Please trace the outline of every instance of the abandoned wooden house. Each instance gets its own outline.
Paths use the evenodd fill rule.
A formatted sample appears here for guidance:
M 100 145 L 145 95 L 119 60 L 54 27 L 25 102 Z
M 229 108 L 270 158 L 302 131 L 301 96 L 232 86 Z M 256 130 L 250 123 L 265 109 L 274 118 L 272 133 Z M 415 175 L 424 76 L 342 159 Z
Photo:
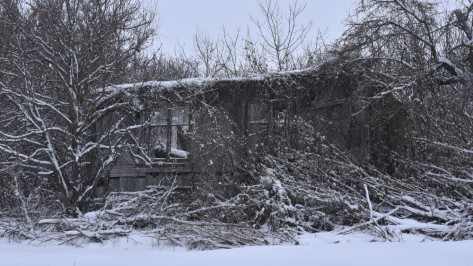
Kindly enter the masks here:
M 151 82 L 114 86 L 112 95 L 108 98 L 107 102 L 128 101 L 134 111 L 126 114 L 111 113 L 98 126 L 99 131 L 120 117 L 125 115 L 132 123 L 144 125 L 136 128 L 133 134 L 134 142 L 140 144 L 133 148 L 124 147 L 114 166 L 110 170 L 106 186 L 109 191 L 134 191 L 143 190 L 148 186 L 162 184 L 171 175 L 177 186 L 190 189 L 202 170 L 203 165 L 214 165 L 217 171 L 225 171 L 229 166 L 220 159 L 226 155 L 225 145 L 232 141 L 239 141 L 244 152 L 263 147 L 278 149 L 276 139 L 283 139 L 303 149 L 303 144 L 298 139 L 298 128 L 290 125 L 297 124 L 298 119 L 312 121 L 315 129 L 331 139 L 333 143 L 344 149 L 358 160 L 364 160 L 370 157 L 369 145 L 370 139 L 373 135 L 369 128 L 374 118 L 368 110 L 352 116 L 357 103 L 351 95 L 363 84 L 359 74 L 353 73 L 327 71 L 320 69 L 316 69 L 227 79 L 187 79 L 176 81 Z M 204 155 L 203 149 L 210 146 L 214 147 Z

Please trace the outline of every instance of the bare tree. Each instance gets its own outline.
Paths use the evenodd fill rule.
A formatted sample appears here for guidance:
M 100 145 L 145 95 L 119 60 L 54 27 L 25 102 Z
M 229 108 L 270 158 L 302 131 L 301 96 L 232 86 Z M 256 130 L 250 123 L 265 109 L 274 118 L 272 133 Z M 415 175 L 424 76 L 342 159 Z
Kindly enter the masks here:
M 198 29 L 194 37 L 194 53 L 195 57 L 200 64 L 202 71 L 203 77 L 214 77 L 218 74 L 221 69 L 218 59 L 220 57 L 221 51 L 218 41 L 213 40 L 207 33 L 202 31 Z
M 312 26 L 312 21 L 305 25 L 298 24 L 298 18 L 305 8 L 306 4 L 302 5 L 295 1 L 288 7 L 288 13 L 285 17 L 277 1 L 269 0 L 258 1 L 259 8 L 263 19 L 260 19 L 254 16 L 249 16 L 258 29 L 259 37 L 262 38 L 263 45 L 262 46 L 263 50 L 269 54 L 272 62 L 276 67 L 278 71 L 287 70 L 292 67 L 294 57 L 297 50 L 305 41 Z
M 268 66 L 267 57 L 264 51 L 264 49 L 260 49 L 259 44 L 252 39 L 249 30 L 247 30 L 247 35 L 244 41 L 245 41 L 244 46 L 243 63 L 241 68 L 243 73 L 268 73 Z M 261 46 L 265 46 L 262 43 Z
M 240 31 L 238 27 L 234 35 L 230 35 L 227 29 L 223 26 L 222 30 L 222 34 L 216 39 L 211 38 L 206 32 L 198 29 L 197 30 L 194 36 L 193 49 L 189 55 L 182 44 L 179 47 L 178 56 L 177 60 L 180 61 L 192 69 L 196 76 L 211 77 L 232 77 L 241 75 L 242 61 L 239 53 L 241 46 L 239 38 L 240 38 Z
M 471 28 L 472 19 L 471 15 L 472 3 L 463 4 L 452 12 L 447 11 L 442 12 L 437 2 L 433 1 L 417 1 L 394 0 L 386 1 L 371 0 L 367 1 L 361 1 L 353 16 L 348 21 L 350 26 L 344 38 L 346 48 L 352 47 L 366 57 L 371 56 L 376 57 L 378 62 L 411 70 L 411 74 L 421 72 L 432 76 L 439 85 L 446 85 L 466 82 L 468 74 L 473 72 L 470 63 L 473 54 Z
M 220 37 L 212 38 L 204 31 L 197 29 L 194 39 L 192 52 L 188 53 L 181 44 L 178 49 L 178 58 L 188 65 L 192 67 L 199 76 L 212 77 L 223 77 L 242 76 L 254 73 L 266 73 L 273 68 L 279 71 L 305 67 L 313 63 L 315 53 L 321 53 L 319 43 L 321 35 L 316 38 L 315 45 L 305 43 L 312 25 L 311 21 L 305 25 L 300 24 L 298 20 L 306 6 L 295 1 L 289 7 L 286 16 L 276 0 L 258 1 L 262 19 L 250 15 L 250 18 L 257 27 L 256 37 L 252 35 L 248 27 L 246 37 L 241 38 L 241 33 L 239 28 L 231 35 L 224 26 Z
M 229 34 L 228 30 L 224 26 L 222 29 L 222 34 L 220 40 L 220 44 L 222 52 L 219 59 L 219 63 L 222 67 L 223 76 L 227 77 L 238 76 L 242 74 L 240 70 L 241 70 L 241 63 L 242 65 L 240 54 L 239 54 L 241 46 L 240 41 L 240 28 L 237 28 L 233 36 Z
M 331 55 L 328 51 L 329 51 L 329 45 L 327 39 L 326 33 L 319 30 L 314 40 L 307 43 L 302 47 L 303 51 L 302 55 L 295 58 L 295 67 L 298 69 L 302 69 L 321 64 L 327 61 Z
M 96 134 L 95 129 L 97 124 L 110 111 L 128 109 L 125 103 L 101 104 L 107 93 L 105 87 L 121 80 L 122 74 L 131 58 L 142 50 L 154 32 L 152 25 L 154 14 L 142 10 L 140 1 L 126 0 L 97 1 L 89 0 L 34 0 L 27 3 L 19 2 L 26 8 L 18 19 L 7 18 L 7 22 L 12 25 L 16 33 L 7 47 L 9 54 L 2 55 L 0 71 L 5 77 L 0 80 L 0 99 L 4 107 L 0 114 L 1 123 L 0 132 L 0 152 L 9 159 L 5 164 L 16 164 L 24 170 L 49 180 L 56 190 L 60 191 L 62 206 L 71 214 L 76 214 L 85 209 L 97 185 L 104 176 L 118 154 L 119 145 L 127 145 L 126 136 L 128 130 L 121 119 L 109 126 L 104 134 Z M 5 2 L 1 2 L 3 8 L 8 8 Z
M 384 111 L 378 105 L 383 102 L 397 102 L 398 107 L 371 118 L 370 135 L 375 137 L 370 142 L 372 147 L 371 158 L 372 162 L 377 168 L 391 176 L 393 180 L 406 180 L 422 188 L 428 187 L 429 191 L 417 190 L 415 197 L 422 197 L 417 200 L 424 203 L 432 209 L 446 204 L 444 199 L 449 198 L 465 207 L 470 205 L 473 194 L 471 175 L 473 167 L 471 163 L 473 151 L 471 139 L 473 132 L 472 108 L 470 94 L 473 71 L 470 66 L 472 40 L 471 36 L 472 14 L 473 5 L 470 1 L 461 3 L 452 11 L 440 9 L 439 1 L 375 0 L 365 0 L 360 2 L 352 17 L 348 19 L 349 27 L 342 39 L 340 54 L 342 59 L 350 63 L 352 68 L 359 68 L 368 81 L 366 86 L 356 93 L 362 105 L 361 109 L 372 108 L 379 113 Z M 408 131 L 395 137 L 392 133 L 398 127 L 405 127 Z M 396 121 L 395 117 L 404 112 L 406 117 L 403 121 Z M 386 195 L 378 195 L 384 199 L 397 193 L 393 192 Z M 464 215 L 460 220 L 465 221 L 472 218 Z M 419 211 L 411 210 L 412 214 L 419 215 Z M 400 208 L 404 206 L 393 204 Z
M 184 60 L 167 55 L 161 52 L 149 56 L 144 54 L 136 55 L 128 68 L 129 81 L 125 81 L 128 83 L 132 83 L 155 80 L 176 80 L 198 76 L 198 74 L 192 64 L 189 64 Z

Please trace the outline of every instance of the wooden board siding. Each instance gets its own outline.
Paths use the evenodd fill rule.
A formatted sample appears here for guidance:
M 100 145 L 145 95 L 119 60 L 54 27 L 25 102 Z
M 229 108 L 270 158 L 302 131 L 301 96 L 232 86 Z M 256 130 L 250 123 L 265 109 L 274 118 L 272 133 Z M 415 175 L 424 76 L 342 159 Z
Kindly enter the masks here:
M 167 162 L 155 167 L 134 165 L 117 165 L 112 168 L 109 175 L 109 179 L 110 191 L 114 192 L 137 191 L 145 190 L 149 186 L 172 186 L 174 181 L 175 185 L 180 188 L 192 188 L 193 184 L 193 176 L 196 171 L 192 165 L 192 164 L 185 162 Z
M 158 186 L 170 187 L 174 185 L 176 188 L 183 189 L 191 189 L 193 185 L 193 179 L 192 174 L 150 174 L 144 177 L 122 177 L 110 178 L 110 192 L 123 192 L 142 191 L 149 187 Z
M 132 165 L 120 165 L 112 167 L 110 172 L 109 177 L 143 177 L 148 174 L 155 173 L 192 173 L 192 165 L 188 163 L 170 162 L 172 163 L 167 163 L 160 166 L 155 167 Z
M 271 152 L 274 146 L 273 139 L 278 138 L 297 148 L 304 149 L 306 145 L 300 141 L 297 123 L 298 116 L 313 123 L 314 130 L 330 138 L 332 142 L 346 149 L 358 158 L 368 158 L 367 129 L 362 122 L 370 119 L 360 115 L 354 117 L 350 116 L 353 105 L 350 93 L 357 87 L 356 78 L 338 74 L 334 78 L 322 71 L 315 71 L 278 74 L 261 78 L 210 80 L 204 83 L 199 82 L 187 86 L 177 81 L 170 90 L 148 87 L 144 86 L 138 89 L 130 87 L 132 98 L 120 97 L 131 102 L 136 98 L 143 106 L 132 112 L 124 113 L 129 124 L 140 124 L 150 120 L 149 126 L 132 130 L 133 135 L 142 149 L 130 150 L 123 148 L 110 172 L 107 186 L 111 187 L 112 191 L 131 191 L 144 190 L 148 186 L 162 184 L 167 178 L 175 178 L 180 186 L 186 187 L 193 183 L 195 177 L 197 184 L 202 173 L 196 165 L 206 165 L 211 158 L 213 171 L 220 174 L 227 170 L 222 153 L 218 153 L 212 158 L 212 154 L 206 157 L 199 156 L 199 146 L 191 140 L 203 141 L 210 129 L 204 125 L 214 125 L 205 120 L 209 117 L 200 104 L 210 105 L 221 112 L 222 116 L 215 115 L 218 119 L 226 119 L 222 131 L 235 136 L 236 141 L 246 140 L 244 151 L 259 147 L 269 147 Z M 98 123 L 97 132 L 106 131 L 119 117 L 111 112 L 104 120 Z M 142 165 L 144 161 L 132 155 L 144 152 L 156 165 L 152 167 Z M 188 157 L 169 153 L 172 148 L 188 152 Z M 118 97 L 114 101 L 123 100 Z M 157 165 L 158 160 L 163 165 Z

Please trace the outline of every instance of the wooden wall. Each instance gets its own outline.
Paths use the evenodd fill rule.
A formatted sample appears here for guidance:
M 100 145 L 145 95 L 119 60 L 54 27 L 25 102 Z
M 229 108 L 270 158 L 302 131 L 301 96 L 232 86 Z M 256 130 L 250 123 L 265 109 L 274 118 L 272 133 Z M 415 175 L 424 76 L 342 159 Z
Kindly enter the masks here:
M 171 104 L 168 96 L 166 102 L 161 99 L 162 95 L 142 93 L 141 98 L 146 107 L 138 112 L 128 114 L 131 119 L 145 120 L 151 118 L 151 126 L 138 130 L 135 134 L 143 145 L 147 145 L 149 156 L 156 156 L 156 163 L 151 167 L 138 162 L 131 156 L 129 151 L 124 151 L 110 172 L 108 190 L 113 191 L 136 191 L 160 184 L 169 184 L 169 179 L 175 179 L 178 186 L 191 188 L 200 171 L 194 164 L 197 160 L 191 152 L 187 159 L 179 158 L 171 154 L 170 149 L 192 151 L 192 143 L 187 143 L 182 131 L 191 130 L 193 118 L 191 116 L 198 102 L 219 106 L 225 111 L 238 128 L 231 129 L 236 135 L 246 139 L 247 145 L 250 149 L 260 144 L 271 145 L 272 135 L 278 134 L 289 140 L 294 139 L 297 143 L 297 132 L 288 132 L 288 126 L 295 117 L 301 117 L 314 123 L 316 130 L 327 136 L 340 147 L 352 152 L 355 157 L 362 159 L 368 157 L 369 133 L 366 124 L 369 119 L 366 113 L 354 118 L 352 116 L 354 104 L 350 98 L 357 85 L 354 78 L 348 74 L 344 77 L 335 77 L 319 75 L 314 72 L 304 72 L 258 79 L 218 80 L 206 85 L 199 85 L 195 88 L 182 86 L 168 91 L 177 94 L 194 90 L 207 91 L 188 98 L 188 102 L 177 101 Z M 159 141 L 165 144 L 165 154 L 155 155 L 154 145 Z M 114 118 L 112 113 L 109 121 L 99 122 L 98 131 L 107 127 L 101 123 L 110 123 Z

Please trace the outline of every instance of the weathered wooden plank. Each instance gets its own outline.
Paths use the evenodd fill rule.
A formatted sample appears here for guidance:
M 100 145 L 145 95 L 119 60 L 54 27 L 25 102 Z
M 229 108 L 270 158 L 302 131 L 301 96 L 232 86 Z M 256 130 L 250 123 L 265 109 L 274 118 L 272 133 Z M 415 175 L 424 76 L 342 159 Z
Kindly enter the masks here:
M 149 186 L 157 186 L 159 181 L 157 176 L 156 175 L 148 174 L 146 177 L 146 185 Z
M 134 191 L 141 191 L 146 189 L 146 178 L 144 177 L 139 177 L 132 180 L 134 184 Z
M 129 184 L 128 185 L 129 178 L 125 176 L 126 177 L 120 177 L 119 180 L 119 187 L 118 191 L 121 192 L 126 191 L 130 191 Z
M 148 187 L 157 186 L 162 186 L 167 187 L 175 186 L 178 188 L 182 188 L 187 189 L 192 188 L 192 174 L 189 173 L 185 174 L 170 174 L 163 173 L 159 174 L 149 174 L 145 177 L 116 177 L 110 178 L 111 184 L 110 188 L 112 192 L 119 192 L 140 191 L 144 190 Z
M 317 109 L 326 108 L 339 105 L 345 104 L 347 101 L 347 99 L 338 99 L 330 102 L 328 101 L 317 104 L 313 104 L 312 108 L 310 109 Z
M 109 177 L 144 177 L 150 173 L 188 173 L 192 172 L 192 168 L 190 164 L 183 164 L 175 163 L 173 164 L 167 164 L 162 166 L 156 167 L 143 166 L 129 165 L 117 165 L 112 167 L 110 171 Z
M 110 182 L 111 191 L 119 191 L 120 185 L 120 179 L 118 178 L 113 178 L 115 179 L 111 179 Z

